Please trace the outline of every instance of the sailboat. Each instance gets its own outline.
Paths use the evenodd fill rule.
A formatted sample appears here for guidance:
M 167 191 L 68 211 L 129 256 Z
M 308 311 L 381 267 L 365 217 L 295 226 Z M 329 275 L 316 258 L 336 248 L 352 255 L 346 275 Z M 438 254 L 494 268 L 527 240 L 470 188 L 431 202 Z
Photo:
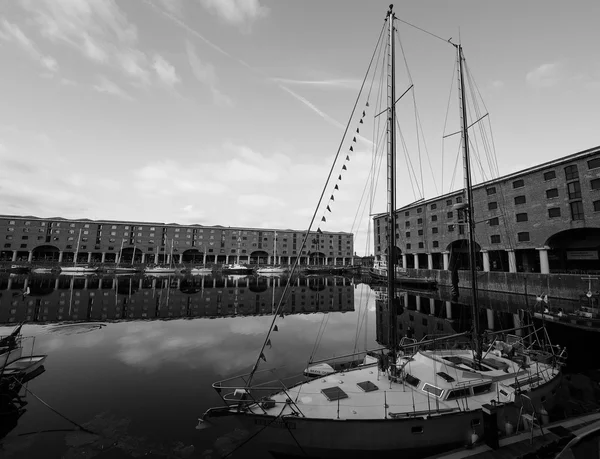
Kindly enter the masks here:
M 123 248 L 124 244 L 124 240 L 122 240 L 121 249 L 120 247 L 119 256 L 117 262 L 114 268 L 109 269 L 108 271 L 119 274 L 125 274 L 138 272 L 141 270 L 133 266 L 135 257 L 136 247 L 134 243 L 133 253 L 131 261 L 131 266 L 122 266 L 120 265 L 122 257 Z
M 144 269 L 144 273 L 152 275 L 161 274 L 173 274 L 180 271 L 174 267 L 173 260 L 173 239 L 171 242 L 171 248 L 169 262 L 169 266 L 149 266 Z
M 91 273 L 98 271 L 98 267 L 91 267 L 86 264 L 82 265 L 78 265 L 77 262 L 81 238 L 81 228 L 79 232 L 76 250 L 74 255 L 74 259 L 73 266 L 69 266 L 61 267 L 60 274 L 69 274 L 71 275 Z
M 271 266 L 266 266 L 256 269 L 256 273 L 263 276 L 268 275 L 277 275 L 282 274 L 288 271 L 288 269 L 281 266 L 273 265 Z M 273 252 L 273 257 L 274 261 L 276 260 L 277 248 L 276 243 L 277 245 L 277 233 L 278 232 L 274 231 Z
M 366 358 L 362 365 L 328 374 L 287 386 L 280 380 L 265 382 L 262 376 L 273 370 L 257 371 L 264 356 L 264 344 L 250 373 L 214 383 L 213 387 L 223 399 L 224 406 L 208 409 L 199 421 L 200 429 L 224 419 L 234 418 L 241 422 L 255 440 L 264 443 L 271 453 L 307 457 L 339 458 L 362 457 L 422 457 L 471 444 L 483 437 L 498 442 L 498 429 L 509 435 L 508 421 L 514 426 L 526 412 L 535 419 L 542 407 L 549 409 L 561 378 L 560 363 L 552 348 L 534 352 L 529 350 L 523 340 L 505 341 L 488 333 L 486 344 L 479 326 L 476 277 L 472 275 L 473 301 L 473 331 L 427 341 L 404 343 L 398 340 L 395 318 L 399 299 L 396 294 L 394 270 L 388 270 L 386 299 L 390 315 L 390 340 L 388 352 L 373 362 Z M 390 5 L 384 26 L 388 31 L 387 66 L 387 169 L 388 259 L 395 260 L 395 246 L 395 106 L 396 102 L 394 60 L 395 15 Z M 472 202 L 464 82 L 462 45 L 454 45 L 458 55 L 460 97 L 462 104 L 461 130 L 466 179 L 467 221 L 469 228 L 471 270 L 475 270 L 473 235 Z M 265 341 L 267 344 L 279 311 L 278 307 Z M 465 335 L 471 336 L 473 345 L 464 346 Z

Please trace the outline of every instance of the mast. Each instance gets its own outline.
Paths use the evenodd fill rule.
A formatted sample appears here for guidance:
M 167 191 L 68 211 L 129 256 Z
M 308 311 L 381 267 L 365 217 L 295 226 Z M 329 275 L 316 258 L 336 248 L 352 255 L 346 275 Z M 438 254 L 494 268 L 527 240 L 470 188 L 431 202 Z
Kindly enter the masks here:
M 387 178 L 388 206 L 388 258 L 387 262 L 388 266 L 387 272 L 388 276 L 388 308 L 390 316 L 390 344 L 392 364 L 396 363 L 395 357 L 397 344 L 394 302 L 395 268 L 395 192 L 396 188 L 395 165 L 395 109 L 394 105 L 395 99 L 395 64 L 394 41 L 394 20 L 393 5 L 390 5 L 388 13 L 389 42 L 387 68 L 388 66 L 387 83 L 388 87 L 387 96 L 388 115 L 387 134 Z
M 74 260 L 74 268 L 77 264 L 77 260 L 79 251 L 81 236 L 81 228 L 79 231 L 78 240 L 75 253 Z
M 459 104 L 461 123 L 461 139 L 463 150 L 464 184 L 465 186 L 466 199 L 465 218 L 468 230 L 468 239 L 469 261 L 471 277 L 472 299 L 473 333 L 475 348 L 474 348 L 476 360 L 480 361 L 482 357 L 482 338 L 480 329 L 479 318 L 476 261 L 476 253 L 474 247 L 474 230 L 473 207 L 473 199 L 469 152 L 468 123 L 466 109 L 466 103 L 464 79 L 464 57 L 460 43 L 457 47 L 458 55 L 459 85 Z

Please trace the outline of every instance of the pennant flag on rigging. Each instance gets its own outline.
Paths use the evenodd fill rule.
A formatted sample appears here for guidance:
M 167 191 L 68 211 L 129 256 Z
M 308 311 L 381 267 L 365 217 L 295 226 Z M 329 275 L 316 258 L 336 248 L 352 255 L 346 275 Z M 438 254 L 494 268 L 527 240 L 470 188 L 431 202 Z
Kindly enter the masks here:
M 336 183 L 335 188 L 337 190 L 339 190 L 339 187 Z
M 351 146 L 350 149 L 350 151 L 353 151 L 353 146 Z
M 345 166 L 344 164 L 342 170 L 347 170 L 346 164 Z

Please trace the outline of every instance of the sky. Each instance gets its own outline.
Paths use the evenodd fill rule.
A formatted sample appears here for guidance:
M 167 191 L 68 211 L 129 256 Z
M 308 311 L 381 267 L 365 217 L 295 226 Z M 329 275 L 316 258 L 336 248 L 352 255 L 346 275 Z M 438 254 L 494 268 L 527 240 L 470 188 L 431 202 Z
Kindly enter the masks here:
M 367 237 L 369 214 L 385 211 L 385 185 L 378 186 L 367 208 L 361 198 L 369 180 L 373 155 L 382 148 L 376 88 L 369 97 L 361 95 L 346 138 L 342 137 L 382 28 L 389 1 L 318 0 L 16 0 L 3 2 L 0 11 L 0 102 L 0 214 L 252 227 L 307 229 L 323 189 L 325 198 L 314 215 L 322 231 L 353 231 L 358 255 L 373 253 L 373 244 Z M 460 170 L 456 171 L 457 138 L 441 139 L 459 127 L 454 65 L 457 54 L 446 39 L 461 43 L 487 117 L 481 124 L 491 128 L 497 169 L 475 180 L 508 173 L 600 145 L 600 31 L 597 26 L 600 2 L 464 0 L 460 2 L 426 1 L 395 3 L 396 16 L 444 39 L 436 38 L 398 21 L 397 94 L 414 85 L 397 107 L 410 162 L 401 150 L 398 154 L 398 206 L 461 187 Z M 381 73 L 371 70 L 365 86 L 378 86 Z M 341 158 L 333 168 L 333 181 L 324 186 L 340 144 Z M 357 126 L 362 128 L 355 143 L 351 140 Z M 385 179 L 385 171 L 379 167 L 379 179 Z M 358 123 L 365 108 L 364 124 Z

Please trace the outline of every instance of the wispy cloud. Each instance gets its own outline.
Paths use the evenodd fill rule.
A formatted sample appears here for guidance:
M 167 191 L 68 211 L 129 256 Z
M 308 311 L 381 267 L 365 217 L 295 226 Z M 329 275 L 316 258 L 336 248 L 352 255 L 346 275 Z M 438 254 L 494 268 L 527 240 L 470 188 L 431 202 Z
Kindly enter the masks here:
M 174 66 L 170 63 L 163 57 L 157 54 L 155 54 L 153 61 L 153 67 L 157 74 L 159 79 L 165 84 L 169 87 L 172 88 L 181 81 L 176 71 Z
M 18 25 L 10 23 L 6 19 L 2 19 L 1 23 L 0 36 L 4 40 L 17 43 L 27 52 L 31 58 L 35 60 L 48 71 L 51 75 L 59 71 L 59 66 L 56 60 L 52 57 L 44 54 L 40 52 L 34 42 L 28 37 L 24 33 Z
M 22 0 L 21 4 L 32 16 L 42 35 L 53 43 L 72 47 L 88 60 L 97 65 L 109 66 L 121 72 L 124 76 L 129 78 L 129 83 L 135 86 L 146 88 L 153 84 L 159 84 L 170 88 L 180 81 L 174 66 L 158 53 L 146 53 L 139 48 L 139 40 L 137 28 L 127 17 L 114 0 L 94 0 L 82 2 L 75 2 L 71 0 Z
M 562 71 L 562 65 L 558 61 L 553 63 L 549 63 L 543 64 L 527 73 L 525 78 L 527 83 L 532 87 L 537 89 L 541 89 L 553 87 L 561 81 L 562 77 L 561 73 Z
M 201 61 L 197 54 L 195 49 L 191 42 L 187 41 L 186 44 L 186 54 L 194 75 L 200 82 L 207 86 L 212 96 L 214 103 L 220 106 L 229 106 L 233 105 L 233 100 L 219 90 L 218 85 L 218 78 L 214 66 L 208 62 L 205 63 Z
M 279 83 L 293 85 L 311 86 L 323 89 L 346 89 L 355 90 L 360 89 L 361 81 L 357 79 L 334 79 L 312 80 L 303 80 L 283 78 L 273 78 L 274 81 Z
M 253 23 L 258 19 L 266 17 L 269 13 L 269 9 L 265 6 L 260 4 L 260 0 L 200 0 L 201 4 L 212 13 L 215 14 L 225 22 L 239 27 L 248 32 Z
M 104 76 L 100 76 L 97 84 L 93 85 L 93 89 L 99 92 L 104 93 L 122 98 L 128 100 L 133 100 L 133 98 L 125 91 L 121 88 L 115 83 Z

